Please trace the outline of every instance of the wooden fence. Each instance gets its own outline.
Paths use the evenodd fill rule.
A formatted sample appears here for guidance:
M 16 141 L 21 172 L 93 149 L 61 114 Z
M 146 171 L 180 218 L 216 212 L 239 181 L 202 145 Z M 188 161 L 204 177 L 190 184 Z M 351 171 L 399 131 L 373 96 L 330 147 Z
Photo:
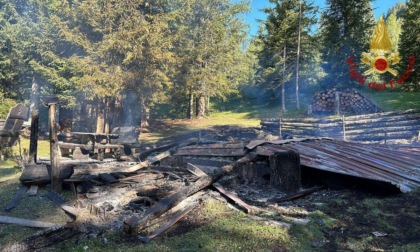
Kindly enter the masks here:
M 262 119 L 261 124 L 262 128 L 275 133 L 280 134 L 283 138 L 287 135 L 298 137 L 328 137 L 353 141 L 370 142 L 383 142 L 401 140 L 418 141 L 420 129 L 420 110 L 406 110 L 406 111 L 378 113 L 353 116 L 337 116 L 318 118 L 290 118 Z

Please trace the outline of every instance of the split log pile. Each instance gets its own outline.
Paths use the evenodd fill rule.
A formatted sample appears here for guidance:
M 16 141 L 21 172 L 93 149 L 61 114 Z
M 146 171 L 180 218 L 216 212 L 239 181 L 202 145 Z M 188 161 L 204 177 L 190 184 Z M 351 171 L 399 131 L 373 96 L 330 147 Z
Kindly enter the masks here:
M 388 141 L 397 143 L 419 141 L 420 121 L 420 110 L 405 110 L 407 111 L 389 112 L 352 116 L 344 116 L 340 118 L 335 117 L 315 118 L 281 118 L 281 127 L 278 119 L 262 119 L 261 124 L 263 129 L 274 133 L 279 134 L 283 137 L 288 135 L 296 137 L 327 137 L 354 141 L 367 142 L 386 142 Z
M 339 91 L 335 88 L 320 92 L 319 92 L 314 95 L 310 104 L 310 109 L 313 115 L 319 115 L 343 114 L 348 115 L 356 115 L 376 113 L 383 112 L 383 110 L 378 107 L 372 101 L 367 98 L 360 92 L 356 90 L 352 90 L 348 89 L 344 91 Z

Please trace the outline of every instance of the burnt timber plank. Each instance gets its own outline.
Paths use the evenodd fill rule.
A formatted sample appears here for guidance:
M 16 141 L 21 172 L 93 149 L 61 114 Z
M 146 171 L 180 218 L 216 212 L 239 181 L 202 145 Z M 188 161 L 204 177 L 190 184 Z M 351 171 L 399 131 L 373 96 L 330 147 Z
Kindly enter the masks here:
M 190 172 L 198 177 L 206 176 L 208 175 L 204 172 L 198 167 L 192 164 L 188 163 L 187 168 L 189 172 L 190 170 Z
M 38 187 L 38 185 L 31 185 L 29 190 L 28 193 L 29 196 L 33 196 L 37 195 Z
M 160 227 L 154 231 L 149 235 L 141 239 L 143 243 L 147 243 L 159 235 L 167 230 L 173 225 L 181 219 L 193 209 L 196 205 L 197 204 L 195 204 L 188 207 L 174 215 L 170 220 Z
M 24 185 L 21 184 L 13 199 L 10 202 L 5 209 L 5 212 L 9 212 L 14 208 L 17 206 L 21 199 L 23 195 L 26 191 L 28 187 Z
M 240 157 L 245 155 L 245 152 L 243 148 L 239 149 L 229 148 L 210 148 L 206 149 L 202 148 L 196 149 L 183 149 L 185 148 L 177 150 L 177 152 L 173 155 L 178 156 L 203 156 L 224 157 Z
M 60 197 L 57 193 L 50 191 L 47 193 L 47 197 L 52 201 L 59 206 L 66 212 L 76 217 L 78 215 L 78 211 L 76 208 L 66 205 L 66 201 Z
M 244 143 L 217 143 L 215 144 L 194 145 L 188 146 L 181 148 L 184 149 L 242 149 L 246 146 L 245 145 Z
M 150 221 L 157 218 L 168 210 L 175 206 L 185 199 L 189 196 L 209 186 L 220 179 L 224 176 L 232 172 L 237 168 L 256 159 L 257 156 L 253 154 L 248 154 L 235 162 L 229 165 L 223 167 L 216 173 L 209 176 L 204 176 L 199 179 L 194 183 L 190 185 L 185 187 L 181 190 L 161 200 L 146 211 L 142 217 L 134 216 L 129 218 L 124 221 L 124 229 L 126 233 L 134 234 L 138 228 L 143 226 Z
M 253 211 L 252 207 L 247 204 L 234 194 L 233 193 L 226 190 L 223 186 L 218 183 L 213 183 L 213 187 L 214 187 L 222 194 L 226 196 L 232 200 L 241 207 L 246 210 L 247 213 L 252 213 Z
M 57 226 L 56 224 L 48 222 L 37 221 L 26 219 L 12 217 L 6 216 L 0 216 L 0 223 L 9 224 L 14 224 L 27 227 L 44 228 L 48 228 Z

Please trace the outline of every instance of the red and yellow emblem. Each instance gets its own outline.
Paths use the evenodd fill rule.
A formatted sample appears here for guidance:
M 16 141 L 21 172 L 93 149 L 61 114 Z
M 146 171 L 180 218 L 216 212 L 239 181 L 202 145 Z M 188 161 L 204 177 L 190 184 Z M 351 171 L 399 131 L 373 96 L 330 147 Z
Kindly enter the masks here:
M 398 52 L 392 52 L 392 44 L 390 39 L 388 33 L 383 17 L 381 16 L 375 29 L 370 45 L 370 53 L 365 53 L 367 52 L 362 53 L 362 62 L 370 66 L 370 69 L 364 72 L 365 76 L 371 74 L 375 72 L 382 74 L 383 73 L 388 72 L 395 76 L 399 73 L 396 70 L 391 68 L 392 65 L 397 64 L 400 60 Z

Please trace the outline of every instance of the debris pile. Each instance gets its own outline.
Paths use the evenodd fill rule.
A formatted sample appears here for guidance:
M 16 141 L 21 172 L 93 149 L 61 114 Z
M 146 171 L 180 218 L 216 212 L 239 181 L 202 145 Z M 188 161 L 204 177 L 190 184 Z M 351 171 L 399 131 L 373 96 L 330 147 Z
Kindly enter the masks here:
M 273 141 L 259 140 L 243 142 L 218 142 L 202 139 L 206 144 L 194 142 L 186 142 L 182 144 L 168 144 L 146 150 L 136 155 L 140 162 L 100 162 L 92 163 L 88 160 L 62 166 L 63 175 L 62 182 L 75 194 L 75 200 L 67 202 L 54 192 L 49 192 L 47 196 L 65 211 L 74 217 L 74 221 L 59 227 L 51 228 L 25 241 L 28 248 L 38 249 L 82 233 L 99 233 L 105 230 L 115 230 L 138 236 L 144 242 L 148 242 L 168 229 L 217 191 L 234 203 L 253 218 L 261 218 L 258 214 L 264 208 L 276 209 L 280 212 L 284 210 L 278 209 L 277 203 L 295 199 L 323 189 L 320 185 L 303 189 L 298 181 L 299 188 L 291 192 L 279 191 L 274 183 L 278 179 L 272 170 L 280 166 L 271 160 L 275 153 L 292 153 L 289 166 L 304 173 L 309 170 L 339 174 L 394 185 L 404 193 L 420 187 L 420 170 L 417 164 L 420 154 L 405 148 L 365 145 L 325 139 L 294 139 Z M 30 187 L 47 182 L 49 164 L 45 163 L 26 167 L 21 179 L 23 184 L 20 191 L 26 191 Z M 280 226 L 287 228 L 291 223 L 284 223 Z M 283 176 L 281 183 L 289 182 Z M 22 223 L 30 223 L 26 219 Z

